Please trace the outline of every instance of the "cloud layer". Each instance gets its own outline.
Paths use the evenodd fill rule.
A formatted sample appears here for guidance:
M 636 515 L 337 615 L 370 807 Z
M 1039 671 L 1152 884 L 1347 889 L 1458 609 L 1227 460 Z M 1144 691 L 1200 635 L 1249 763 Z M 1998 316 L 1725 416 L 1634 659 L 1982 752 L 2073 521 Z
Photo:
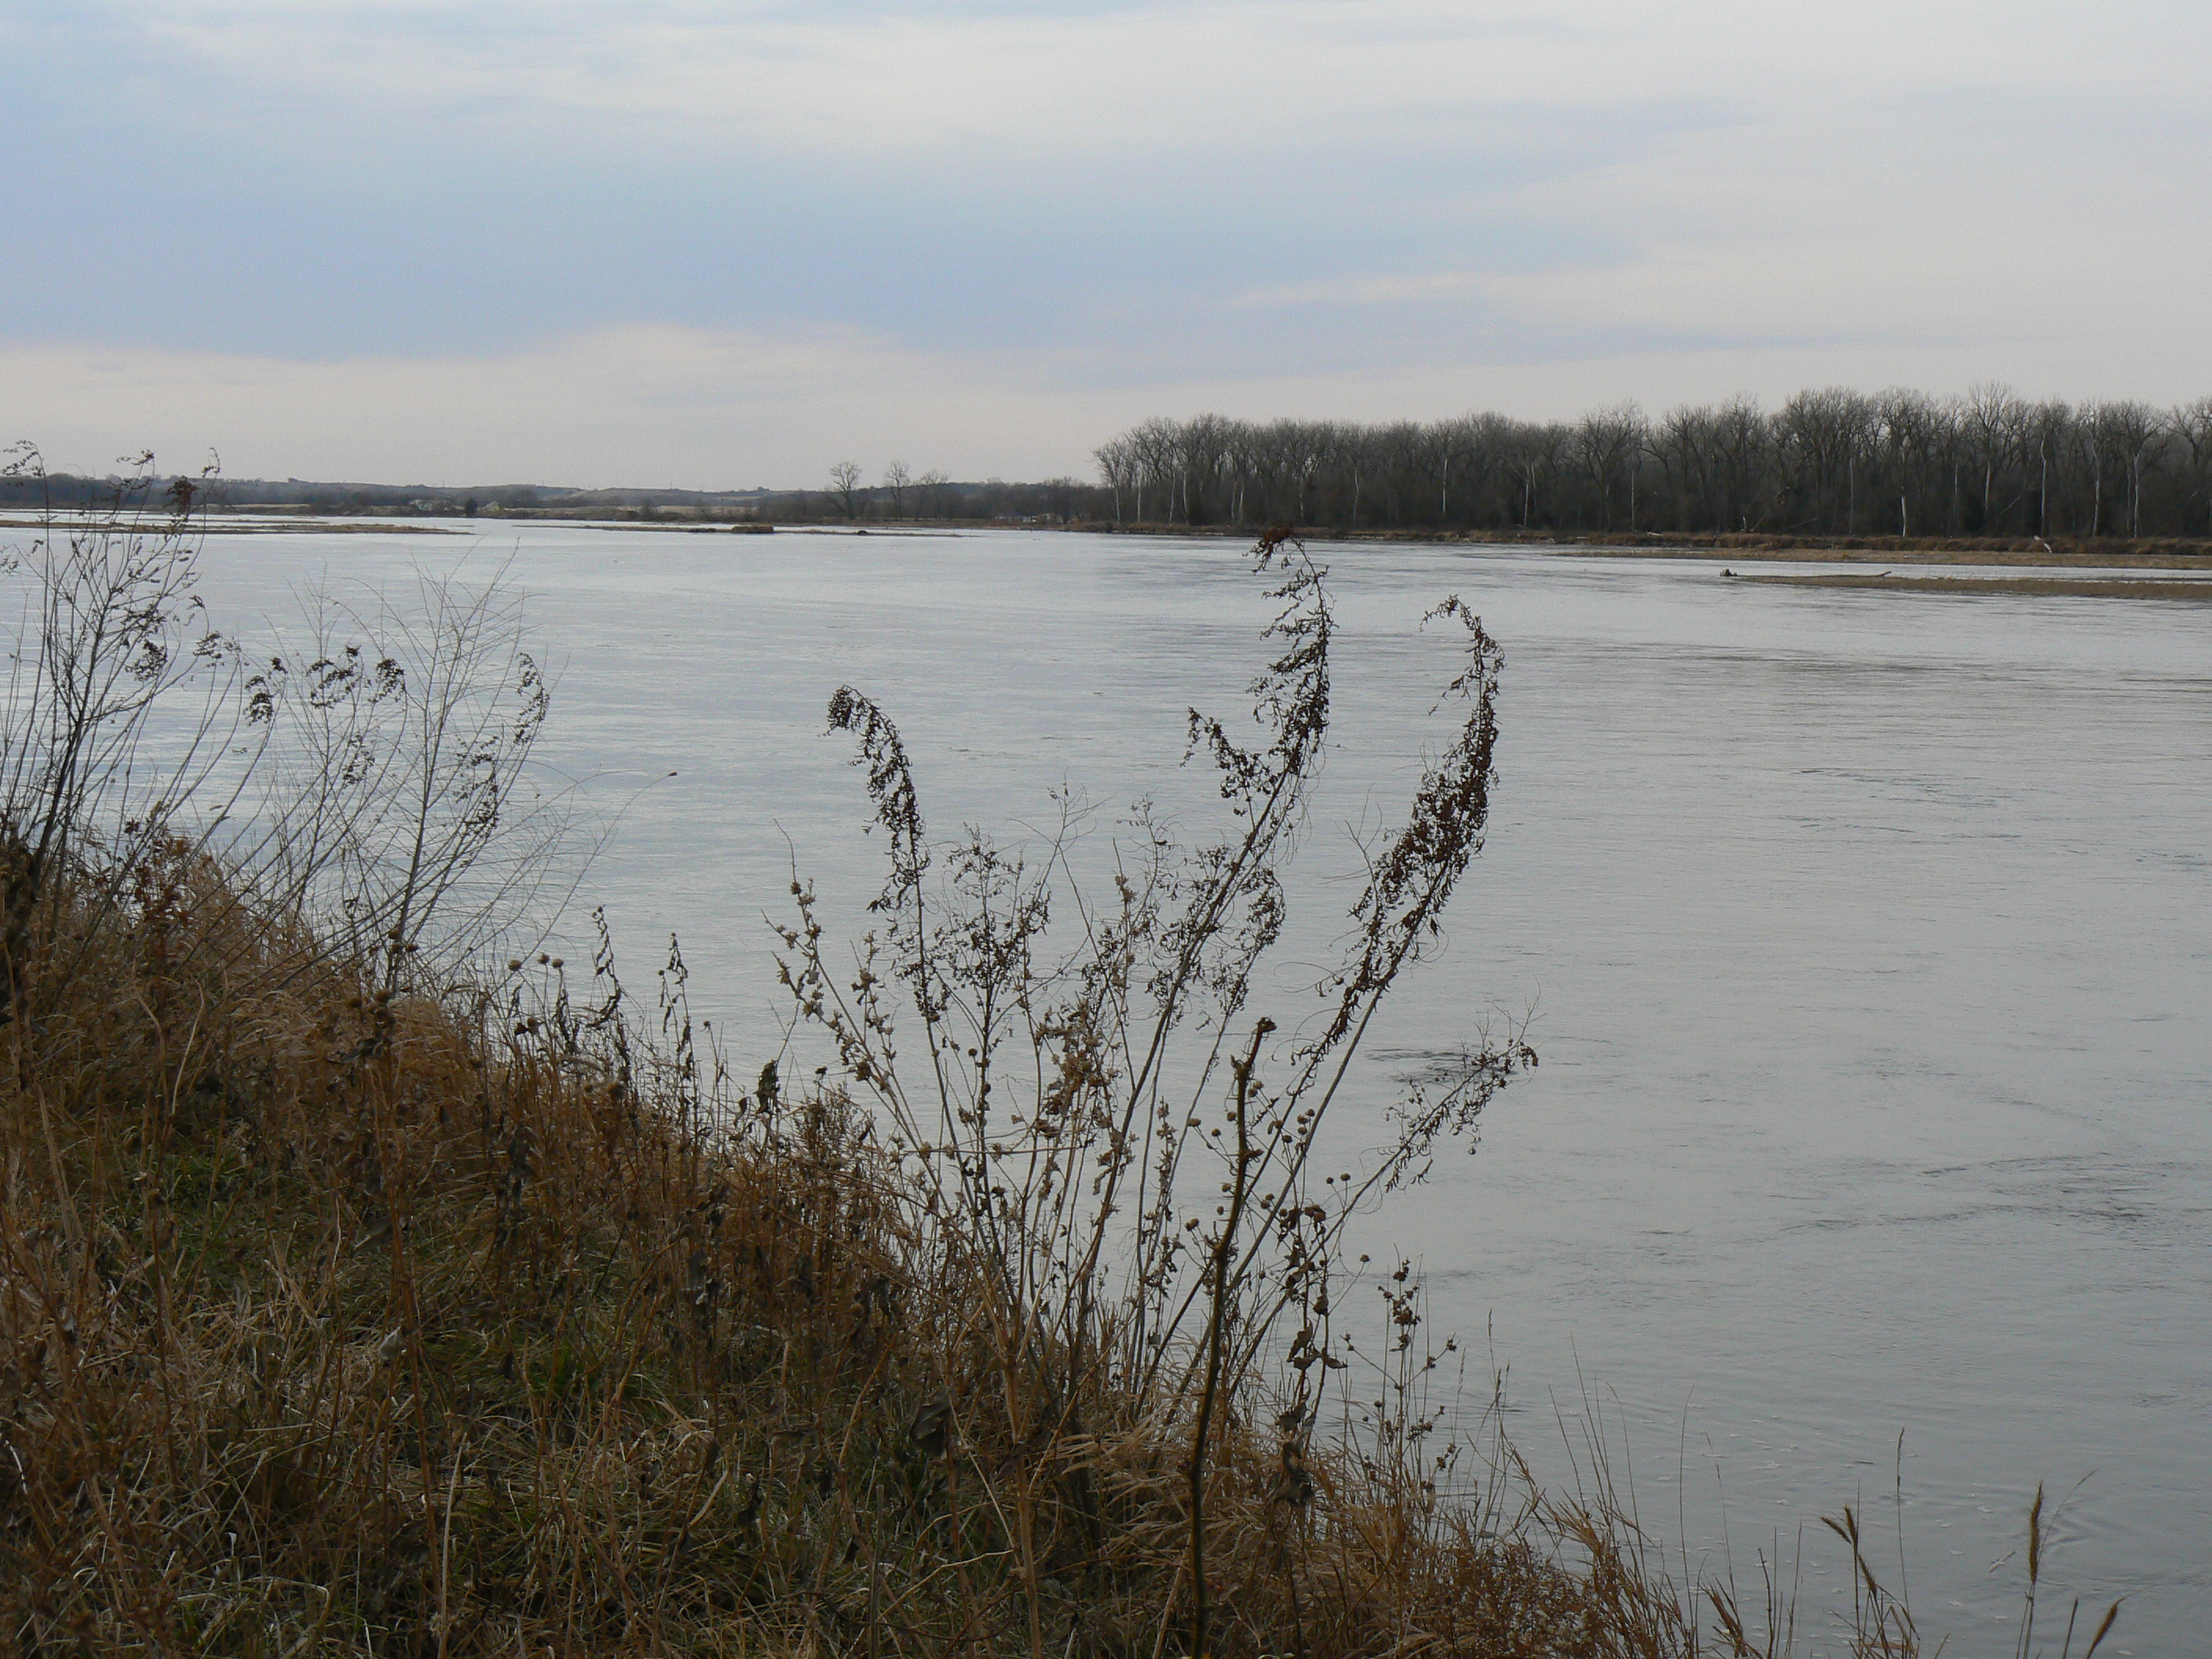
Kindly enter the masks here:
M 2191 397 L 2212 337 L 2197 295 L 2212 246 L 2203 156 L 2212 154 L 2212 13 L 2184 4 L 1591 3 L 341 3 L 335 0 L 145 0 L 0 19 L 17 215 L 0 282 L 0 417 L 73 460 L 135 447 L 179 420 L 243 471 L 805 483 L 844 454 L 1010 474 L 1077 470 L 1115 422 L 1205 399 L 1239 414 L 1431 415 L 1511 397 L 1521 413 L 1601 400 L 1787 392 L 1798 377 L 1950 386 L 1999 375 L 2036 392 Z

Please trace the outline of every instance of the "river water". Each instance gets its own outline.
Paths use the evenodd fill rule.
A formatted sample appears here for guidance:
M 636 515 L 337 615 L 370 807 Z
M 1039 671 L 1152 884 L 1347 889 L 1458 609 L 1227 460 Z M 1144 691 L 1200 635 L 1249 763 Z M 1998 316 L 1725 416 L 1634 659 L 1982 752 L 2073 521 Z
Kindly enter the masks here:
M 1366 1139 L 1394 1069 L 1530 1010 L 1541 1067 L 1492 1103 L 1476 1157 L 1445 1152 L 1430 1182 L 1365 1224 L 1363 1249 L 1407 1251 L 1427 1275 L 1433 1322 L 1507 1366 L 1510 1429 L 1548 1478 L 1569 1480 L 1578 1419 L 1597 1411 L 1647 1523 L 1689 1567 L 1729 1562 L 1747 1589 L 1777 1552 L 1816 1630 L 1849 1577 L 1815 1517 L 1863 1504 L 1879 1563 L 1894 1564 L 1899 1524 L 1915 1611 L 1960 1655 L 2012 1651 L 2025 1510 L 2039 1479 L 2064 1503 L 2041 1611 L 2129 1597 L 2109 1652 L 2189 1652 L 2212 1618 L 2212 605 L 2010 595 L 1961 598 L 1730 583 L 1706 562 L 1565 556 L 1528 550 L 1322 544 L 1340 615 L 1335 740 L 1292 897 L 1307 941 L 1326 940 L 1347 901 L 1351 830 L 1387 819 L 1443 726 L 1423 720 L 1452 647 L 1416 623 L 1444 592 L 1466 596 L 1505 649 L 1501 775 L 1488 847 L 1454 902 L 1447 950 L 1418 973 L 1372 1046 Z M 794 856 L 836 915 L 854 920 L 883 875 L 845 741 L 823 735 L 828 693 L 850 680 L 900 720 L 934 831 L 1050 822 L 1049 787 L 1067 781 L 1097 804 L 1099 834 L 1139 795 L 1195 818 L 1211 792 L 1180 760 L 1186 706 L 1233 713 L 1268 611 L 1237 545 L 1050 533 L 702 536 L 529 524 L 458 538 L 294 534 L 211 538 L 206 592 L 219 620 L 283 613 L 301 581 L 392 586 L 415 565 L 518 583 L 562 675 L 546 754 L 608 807 L 641 788 L 584 888 L 606 907 L 637 984 L 681 933 L 695 995 L 746 1073 L 775 1042 L 764 912 L 781 915 Z

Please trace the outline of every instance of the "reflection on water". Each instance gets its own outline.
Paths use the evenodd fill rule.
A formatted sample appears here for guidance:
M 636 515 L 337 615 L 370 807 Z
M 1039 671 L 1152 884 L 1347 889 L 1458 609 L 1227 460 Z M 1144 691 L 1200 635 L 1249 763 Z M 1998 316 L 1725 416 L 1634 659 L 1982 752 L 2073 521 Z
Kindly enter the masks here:
M 1801 1525 L 1846 1501 L 1891 1526 L 1899 1432 L 1911 1595 L 1926 1626 L 1960 1631 L 1960 1653 L 1996 1650 L 2015 1608 L 2018 1523 L 2038 1478 L 2071 1488 L 2053 1565 L 2060 1597 L 2130 1595 L 2117 1650 L 2183 1651 L 2212 1605 L 2212 608 L 2015 594 L 1959 599 L 1723 582 L 1714 564 L 1564 558 L 1507 550 L 1328 548 L 1343 629 L 1336 739 L 1297 891 L 1307 963 L 1332 936 L 1352 830 L 1387 815 L 1441 730 L 1419 720 L 1450 646 L 1414 626 L 1425 605 L 1455 589 L 1478 607 L 1507 652 L 1502 777 L 1490 846 L 1455 903 L 1449 942 L 1371 1040 L 1373 1093 L 1483 1019 L 1534 1010 L 1542 1069 L 1492 1106 L 1479 1158 L 1443 1158 L 1431 1182 L 1373 1221 L 1364 1249 L 1409 1250 L 1426 1268 L 1439 1325 L 1491 1337 L 1521 1437 L 1547 1473 L 1567 1473 L 1553 1413 L 1593 1398 L 1632 1453 L 1644 1508 L 1753 1581 L 1756 1552 L 1792 1553 Z M 1205 779 L 1177 767 L 1186 705 L 1232 710 L 1266 611 L 1232 546 L 1012 532 L 955 538 L 672 537 L 508 526 L 468 556 L 479 574 L 508 559 L 565 668 L 548 749 L 611 802 L 654 775 L 592 878 L 641 981 L 674 928 L 741 1068 L 775 1041 L 761 915 L 781 908 L 793 857 L 849 917 L 882 878 L 843 747 L 821 734 L 827 693 L 850 678 L 901 720 L 935 827 L 1048 822 L 1048 786 L 1071 781 L 1111 816 L 1139 794 L 1193 815 L 1206 805 Z M 451 546 L 301 536 L 211 543 L 210 597 L 218 617 L 276 609 L 301 569 L 376 583 Z M 1837 1560 L 1808 1542 L 1807 1597 L 1849 1595 Z

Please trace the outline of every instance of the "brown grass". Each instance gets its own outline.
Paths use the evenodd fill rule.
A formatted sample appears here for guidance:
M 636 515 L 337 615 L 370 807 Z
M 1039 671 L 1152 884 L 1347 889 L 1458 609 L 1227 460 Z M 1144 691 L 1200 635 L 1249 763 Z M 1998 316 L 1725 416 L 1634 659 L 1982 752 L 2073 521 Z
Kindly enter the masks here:
M 840 1093 L 756 1096 L 709 1117 L 685 1067 L 564 1006 L 552 963 L 464 1007 L 377 993 L 276 919 L 252 915 L 182 850 L 161 907 L 113 930 L 65 1001 L 2 1032 L 0 1239 L 0 1624 L 20 1652 L 1176 1654 L 1188 1603 L 1188 1413 L 1133 1414 L 1109 1383 L 1073 1401 L 1014 1397 L 969 1265 L 926 1246 L 909 1218 L 929 1197 Z M 1658 1655 L 1697 1651 L 1696 1619 L 1609 1497 L 1549 1504 L 1501 1449 L 1464 1476 L 1465 1441 L 1407 1434 L 1431 1410 L 1415 1347 L 1370 1425 L 1334 1445 L 1278 1440 L 1253 1389 L 1234 1402 L 1206 1510 L 1218 1654 Z
M 541 1002 L 485 993 L 466 1009 L 374 992 L 276 921 L 241 910 L 185 851 L 161 911 L 115 928 L 65 1000 L 6 1027 L 0 1307 L 0 1622 L 21 1651 L 619 1651 L 1000 1652 L 1152 1654 L 1186 1592 L 1182 1425 L 1129 1415 L 1108 1389 L 1058 1407 L 1066 1428 L 1035 1434 L 1040 1401 L 1007 1398 L 1001 1361 L 957 1262 L 922 1248 L 906 1216 L 921 1193 L 840 1094 L 753 1097 L 739 1121 L 705 1122 L 680 1066 L 640 1063 L 559 1005 L 560 968 L 540 969 Z M 1485 1535 L 1480 1516 L 1410 1490 L 1402 1470 L 1336 1452 L 1285 1449 L 1247 1420 L 1228 1439 L 1207 1526 L 1222 1651 L 1410 1652 L 1449 1653 L 1643 1651 L 1532 1518 Z

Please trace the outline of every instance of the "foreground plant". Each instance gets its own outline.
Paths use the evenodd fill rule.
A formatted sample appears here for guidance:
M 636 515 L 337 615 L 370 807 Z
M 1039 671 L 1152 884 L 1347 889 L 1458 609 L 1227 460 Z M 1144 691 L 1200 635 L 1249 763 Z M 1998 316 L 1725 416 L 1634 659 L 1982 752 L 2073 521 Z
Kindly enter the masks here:
M 1282 1022 L 1250 1008 L 1256 979 L 1286 921 L 1286 866 L 1326 750 L 1334 625 L 1322 568 L 1282 531 L 1261 538 L 1253 556 L 1280 609 L 1265 633 L 1279 652 L 1251 686 L 1257 735 L 1248 748 L 1222 720 L 1190 712 L 1188 748 L 1216 769 L 1228 832 L 1186 848 L 1147 816 L 1117 845 L 1111 891 L 1086 894 L 1072 877 L 1065 844 L 1048 848 L 1036 871 L 978 836 L 942 851 L 946 877 L 936 884 L 912 767 L 890 717 L 850 686 L 831 699 L 830 725 L 854 735 L 892 870 L 872 908 L 884 925 L 865 943 L 850 980 L 827 964 L 805 888 L 784 972 L 802 1013 L 834 1038 L 842 1068 L 878 1110 L 927 1194 L 921 1225 L 953 1270 L 987 1290 L 974 1311 L 1026 1431 L 1059 1438 L 1109 1389 L 1115 1419 L 1187 1433 L 1189 1648 L 1206 1652 L 1212 1612 L 1206 1504 L 1218 1431 L 1253 1407 L 1264 1376 L 1285 1466 L 1301 1456 L 1322 1399 L 1312 1370 L 1332 1365 L 1329 1291 L 1346 1225 L 1362 1200 L 1415 1176 L 1441 1134 L 1468 1132 L 1495 1091 L 1536 1057 L 1521 1038 L 1468 1048 L 1456 1069 L 1396 1105 L 1397 1138 L 1358 1179 L 1317 1170 L 1313 1159 L 1376 1013 L 1428 941 L 1482 840 L 1494 772 L 1499 652 L 1471 610 L 1452 597 L 1429 615 L 1457 629 L 1463 658 L 1438 702 L 1464 711 L 1459 728 L 1416 787 L 1403 823 L 1374 852 L 1342 959 L 1322 980 L 1321 1006 L 1271 1046 Z M 927 1060 L 899 1059 L 900 990 Z M 1024 1547 L 1033 1605 L 1044 1567 Z M 1073 925 L 1051 931 L 1055 902 Z

